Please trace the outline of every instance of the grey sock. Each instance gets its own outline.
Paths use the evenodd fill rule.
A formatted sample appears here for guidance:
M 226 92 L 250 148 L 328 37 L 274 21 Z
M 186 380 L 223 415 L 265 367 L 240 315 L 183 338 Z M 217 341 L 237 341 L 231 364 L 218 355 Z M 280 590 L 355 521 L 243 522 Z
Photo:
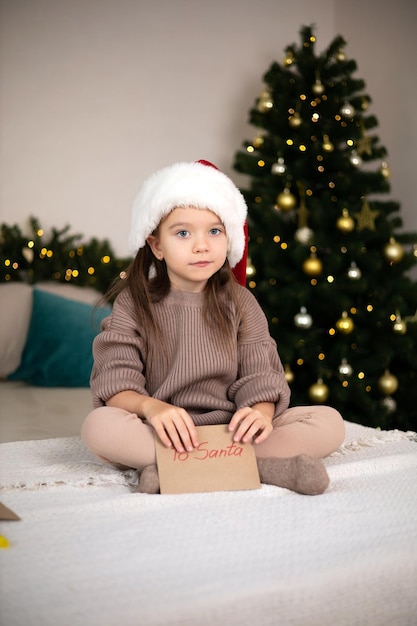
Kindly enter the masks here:
M 157 494 L 160 490 L 160 486 L 159 477 L 156 465 L 149 465 L 144 468 L 141 473 L 138 486 L 135 491 L 141 493 L 153 494 Z
M 283 459 L 271 457 L 257 459 L 258 466 L 261 482 L 267 484 L 283 487 L 301 494 L 308 495 L 317 495 L 323 493 L 329 485 L 329 478 L 326 470 L 322 462 L 307 455 L 302 454 L 297 456 Z

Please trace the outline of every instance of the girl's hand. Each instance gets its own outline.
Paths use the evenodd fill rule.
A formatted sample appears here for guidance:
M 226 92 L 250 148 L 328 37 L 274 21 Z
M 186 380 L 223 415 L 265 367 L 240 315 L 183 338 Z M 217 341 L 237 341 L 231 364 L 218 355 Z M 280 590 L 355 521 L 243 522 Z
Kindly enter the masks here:
M 269 436 L 273 429 L 272 420 L 274 405 L 269 403 L 262 403 L 258 409 L 257 406 L 252 407 L 245 407 L 238 410 L 233 416 L 229 424 L 229 431 L 234 431 L 233 441 L 237 443 L 241 441 L 245 443 L 249 442 L 256 436 L 253 443 L 260 443 L 265 440 Z
M 153 399 L 144 414 L 149 424 L 154 428 L 162 443 L 167 447 L 174 447 L 178 452 L 191 451 L 199 445 L 197 433 L 194 423 L 188 413 L 183 409 L 158 400 Z

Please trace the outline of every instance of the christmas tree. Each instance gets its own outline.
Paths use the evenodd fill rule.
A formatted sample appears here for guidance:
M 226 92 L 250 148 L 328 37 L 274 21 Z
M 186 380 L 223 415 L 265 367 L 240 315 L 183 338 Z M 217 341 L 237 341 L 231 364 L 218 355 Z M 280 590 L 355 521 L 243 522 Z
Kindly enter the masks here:
M 301 43 L 287 46 L 282 64 L 274 61 L 263 77 L 264 87 L 249 114 L 250 124 L 256 129 L 252 141 L 245 141 L 235 157 L 235 170 L 248 176 L 247 189 L 242 190 L 248 203 L 249 247 L 248 284 L 266 314 L 292 389 L 292 404 L 328 403 L 338 409 L 346 419 L 374 427 L 416 430 L 417 424 L 417 284 L 409 277 L 409 269 L 417 263 L 417 233 L 398 232 L 402 225 L 399 202 L 384 198 L 390 189 L 387 153 L 373 130 L 379 125 L 371 111 L 371 97 L 365 93 L 365 81 L 354 77 L 358 64 L 347 56 L 344 38 L 338 35 L 322 53 L 316 54 L 314 28 L 306 25 L 300 32 Z
M 62 229 L 52 228 L 50 234 L 46 234 L 36 217 L 30 217 L 28 233 L 22 231 L 19 225 L 0 224 L 0 282 L 9 282 L 16 281 L 34 284 L 44 281 L 54 281 L 82 287 L 90 286 L 104 293 L 118 276 L 122 277 L 131 259 L 121 259 L 116 257 L 108 240 L 99 240 L 95 237 L 85 242 L 80 234 L 71 233 L 69 224 Z

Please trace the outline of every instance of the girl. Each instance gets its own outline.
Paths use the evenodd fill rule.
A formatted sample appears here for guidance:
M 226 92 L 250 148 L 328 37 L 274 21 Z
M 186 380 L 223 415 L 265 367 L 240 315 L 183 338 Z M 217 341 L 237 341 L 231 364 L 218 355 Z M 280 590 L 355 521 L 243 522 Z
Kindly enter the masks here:
M 134 259 L 127 271 L 126 279 L 120 282 L 111 315 L 105 319 L 93 346 L 94 364 L 91 383 L 95 409 L 87 416 L 82 428 L 82 437 L 92 452 L 103 461 L 120 467 L 140 469 L 139 491 L 156 494 L 159 490 L 154 437 L 154 431 L 166 447 L 174 447 L 178 452 L 191 451 L 199 445 L 196 425 L 227 424 L 235 442 L 254 442 L 261 481 L 310 495 L 322 493 L 330 482 L 321 459 L 335 450 L 344 440 L 344 424 L 339 412 L 327 406 L 308 406 L 288 408 L 290 393 L 274 341 L 269 334 L 267 320 L 253 295 L 235 280 L 232 270 L 244 256 L 246 243 L 244 231 L 247 209 L 243 196 L 231 180 L 206 160 L 193 163 L 178 163 L 158 171 L 143 183 L 133 205 L 130 244 Z

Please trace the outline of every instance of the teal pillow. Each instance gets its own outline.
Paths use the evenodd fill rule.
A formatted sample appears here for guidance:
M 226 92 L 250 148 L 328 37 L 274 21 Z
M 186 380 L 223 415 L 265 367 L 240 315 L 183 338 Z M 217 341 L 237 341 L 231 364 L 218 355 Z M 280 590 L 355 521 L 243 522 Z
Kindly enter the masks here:
M 32 313 L 27 338 L 20 364 L 16 371 L 9 375 L 8 379 L 23 381 L 36 386 L 55 387 L 88 387 L 93 362 L 92 351 L 92 340 L 100 330 L 100 322 L 111 312 L 111 307 L 97 307 L 40 290 L 34 288 Z

